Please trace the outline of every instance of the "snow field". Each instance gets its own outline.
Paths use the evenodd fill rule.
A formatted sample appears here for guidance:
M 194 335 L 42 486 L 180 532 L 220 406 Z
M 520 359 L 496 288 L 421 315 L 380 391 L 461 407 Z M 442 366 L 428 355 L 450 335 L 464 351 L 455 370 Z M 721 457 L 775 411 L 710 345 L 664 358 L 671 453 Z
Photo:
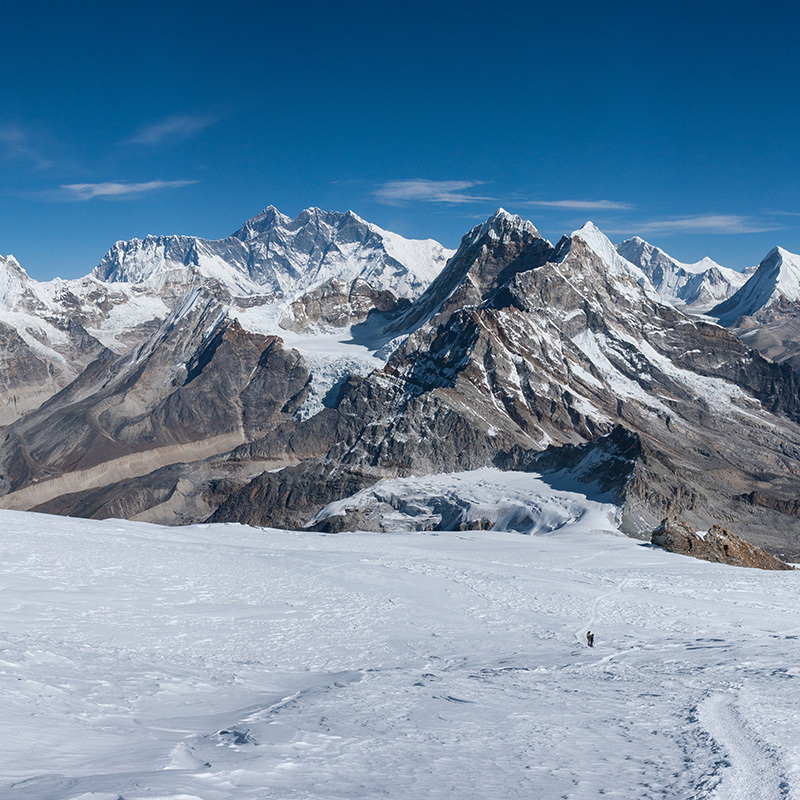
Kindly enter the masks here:
M 587 501 L 584 516 L 550 533 L 533 536 L 496 532 L 359 534 L 333 535 L 252 529 L 236 525 L 165 528 L 138 523 L 68 519 L 5 510 L 0 517 L 0 797 L 75 800 L 83 797 L 140 799 L 309 798 L 699 798 L 772 800 L 798 797 L 799 742 L 797 574 L 735 569 L 668 554 L 595 525 L 612 527 L 604 507 Z M 584 646 L 587 627 L 596 633 L 595 649 Z

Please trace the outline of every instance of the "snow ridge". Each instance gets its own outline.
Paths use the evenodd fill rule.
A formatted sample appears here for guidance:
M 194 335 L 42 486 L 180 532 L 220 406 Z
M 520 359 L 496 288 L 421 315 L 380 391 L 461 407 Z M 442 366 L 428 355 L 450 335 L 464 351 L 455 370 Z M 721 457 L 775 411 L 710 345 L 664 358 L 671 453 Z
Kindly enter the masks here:
M 589 220 L 584 226 L 571 234 L 571 238 L 581 241 L 600 257 L 612 274 L 621 275 L 626 273 L 634 278 L 648 298 L 657 302 L 662 302 L 645 272 L 633 263 L 621 256 L 608 238 Z
M 752 317 L 759 313 L 787 303 L 792 304 L 800 303 L 800 256 L 789 252 L 779 247 L 775 247 L 769 252 L 749 279 L 739 290 L 726 301 L 713 308 L 709 313 L 719 319 L 720 325 L 731 326 L 744 316 Z
M 746 282 L 747 276 L 729 268 L 721 266 L 708 257 L 691 264 L 681 262 L 636 235 L 618 244 L 615 249 L 622 257 L 635 264 L 647 274 L 663 301 L 678 307 L 690 306 L 693 311 L 701 312 L 729 297 Z
M 183 236 L 153 236 L 116 243 L 93 273 L 98 279 L 113 282 L 149 283 L 157 287 L 170 280 L 188 281 L 195 275 L 218 283 L 234 297 L 271 296 L 292 300 L 332 280 L 347 284 L 360 280 L 379 290 L 386 290 L 401 298 L 412 299 L 420 294 L 440 271 L 452 252 L 433 240 L 410 240 L 366 222 L 351 211 L 344 213 L 308 208 L 292 219 L 270 206 L 225 239 L 213 240 Z

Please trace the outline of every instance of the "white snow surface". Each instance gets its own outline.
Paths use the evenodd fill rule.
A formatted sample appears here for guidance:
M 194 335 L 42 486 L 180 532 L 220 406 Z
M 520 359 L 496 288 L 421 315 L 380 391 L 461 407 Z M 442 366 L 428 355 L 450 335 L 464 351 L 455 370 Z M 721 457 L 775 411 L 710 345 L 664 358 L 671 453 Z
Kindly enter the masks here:
M 584 500 L 582 517 L 538 536 L 499 532 L 350 534 L 330 535 L 220 525 L 171 528 L 115 520 L 93 521 L 0 511 L 0 796 L 9 800 L 211 800 L 361 798 L 484 800 L 491 798 L 630 798 L 756 800 L 800 797 L 800 733 L 798 573 L 745 570 L 669 554 L 615 533 L 608 507 Z M 585 646 L 588 629 L 595 633 L 595 648 Z

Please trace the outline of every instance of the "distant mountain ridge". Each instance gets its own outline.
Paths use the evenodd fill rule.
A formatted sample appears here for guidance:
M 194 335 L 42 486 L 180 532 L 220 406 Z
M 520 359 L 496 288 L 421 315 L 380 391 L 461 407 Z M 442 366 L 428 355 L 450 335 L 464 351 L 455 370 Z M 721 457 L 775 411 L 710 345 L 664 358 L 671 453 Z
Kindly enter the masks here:
M 83 516 L 131 518 L 172 524 L 210 520 L 293 527 L 310 525 L 332 503 L 345 514 L 328 514 L 332 530 L 392 515 L 391 504 L 373 494 L 359 517 L 348 518 L 349 501 L 382 479 L 484 468 L 531 469 L 583 486 L 590 494 L 599 479 L 621 508 L 625 531 L 643 535 L 672 511 L 698 527 L 731 520 L 756 543 L 800 553 L 800 374 L 762 357 L 735 334 L 697 314 L 720 278 L 734 297 L 734 280 L 717 264 L 683 265 L 642 240 L 615 247 L 591 222 L 552 245 L 531 223 L 501 209 L 466 234 L 455 254 L 435 243 L 404 240 L 348 213 L 306 210 L 293 220 L 270 207 L 222 241 L 185 237 L 149 237 L 115 245 L 93 275 L 76 282 L 35 283 L 13 264 L 6 264 L 6 306 L 0 315 L 9 332 L 1 355 L 13 366 L 26 352 L 30 364 L 7 373 L 6 396 L 33 396 L 35 367 L 50 371 L 34 343 L 73 349 L 78 369 L 6 423 L 0 449 L 0 506 Z M 797 277 L 781 269 L 776 285 L 787 286 Z M 743 285 L 766 280 L 761 266 Z
M 6 365 L 1 382 L 9 401 L 0 412 L 0 425 L 10 423 L 69 384 L 104 348 L 120 355 L 155 331 L 193 288 L 202 285 L 252 332 L 267 335 L 291 331 L 347 331 L 352 324 L 363 322 L 374 308 L 387 313 L 420 295 L 453 252 L 432 240 L 409 240 L 368 223 L 352 212 L 326 212 L 316 208 L 304 210 L 294 220 L 270 206 L 224 240 L 184 236 L 153 236 L 116 243 L 89 276 L 80 279 L 39 282 L 29 277 L 13 257 L 0 258 L 0 365 Z
M 101 281 L 162 284 L 182 279 L 185 285 L 198 278 L 219 283 L 232 297 L 271 296 L 292 301 L 330 281 L 351 284 L 359 280 L 376 291 L 391 291 L 397 298 L 413 299 L 434 279 L 452 253 L 434 240 L 408 240 L 366 222 L 351 211 L 345 213 L 308 208 L 292 219 L 270 206 L 225 239 L 215 240 L 183 236 L 153 236 L 116 243 L 93 272 L 93 276 Z
M 748 276 L 720 265 L 707 257 L 693 264 L 686 264 L 678 261 L 659 248 L 652 245 L 639 237 L 633 237 L 618 244 L 616 248 L 620 255 L 641 268 L 647 275 L 663 300 L 677 306 L 685 306 L 696 312 L 705 311 L 735 293 L 747 280 Z

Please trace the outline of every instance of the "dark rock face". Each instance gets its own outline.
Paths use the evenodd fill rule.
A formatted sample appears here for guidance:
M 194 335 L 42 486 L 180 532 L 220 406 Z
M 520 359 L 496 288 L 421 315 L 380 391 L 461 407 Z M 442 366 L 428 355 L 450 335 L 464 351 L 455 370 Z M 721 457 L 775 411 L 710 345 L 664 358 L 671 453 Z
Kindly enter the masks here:
M 0 425 L 8 424 L 30 408 L 36 406 L 57 390 L 57 377 L 51 364 L 38 356 L 23 340 L 15 329 L 0 321 L 0 391 L 5 402 L 5 409 L 0 418 Z
M 603 253 L 603 243 L 592 230 L 551 247 L 531 228 L 504 216 L 468 235 L 448 267 L 398 324 L 423 319 L 380 372 L 344 384 L 336 410 L 351 434 L 329 448 L 321 462 L 337 475 L 357 476 L 347 486 L 357 490 L 380 478 L 487 466 L 557 472 L 553 465 L 582 459 L 585 442 L 605 442 L 607 462 L 596 467 L 595 475 L 623 504 L 623 528 L 643 537 L 668 513 L 681 513 L 702 529 L 717 519 L 738 520 L 752 538 L 771 547 L 799 550 L 800 525 L 786 518 L 777 504 L 767 510 L 740 499 L 747 489 L 767 485 L 780 502 L 795 498 L 800 467 L 799 386 L 794 371 L 765 361 L 724 329 L 691 319 L 650 297 L 638 276 Z M 256 480 L 218 510 L 213 520 L 245 519 L 266 524 L 285 524 L 288 493 L 276 487 L 285 480 L 295 487 L 304 482 L 319 504 L 342 497 L 336 484 L 327 492 L 309 488 L 328 473 L 310 465 Z M 250 511 L 247 492 L 269 490 L 269 502 L 254 502 Z M 308 506 L 301 515 L 307 521 L 317 509 Z M 611 442 L 620 450 L 617 459 L 610 458 Z M 307 490 L 294 489 L 293 504 Z
M 208 450 L 206 445 L 217 440 L 222 451 L 264 435 L 298 410 L 308 390 L 308 372 L 297 352 L 284 350 L 279 339 L 244 332 L 235 321 L 229 320 L 217 301 L 198 292 L 178 315 L 168 320 L 157 334 L 131 353 L 116 358 L 109 354 L 93 363 L 79 378 L 37 410 L 7 428 L 0 454 L 0 487 L 12 494 L 36 481 L 44 498 L 60 476 L 102 467 L 124 479 L 137 477 L 131 466 L 124 463 L 136 454 L 153 453 L 153 469 L 172 447 L 188 456 Z
M 653 531 L 651 539 L 652 543 L 669 551 L 712 562 L 768 570 L 792 570 L 791 566 L 760 548 L 753 545 L 719 525 L 715 525 L 703 535 L 698 534 L 687 524 L 678 520 L 665 518 L 657 529 Z

